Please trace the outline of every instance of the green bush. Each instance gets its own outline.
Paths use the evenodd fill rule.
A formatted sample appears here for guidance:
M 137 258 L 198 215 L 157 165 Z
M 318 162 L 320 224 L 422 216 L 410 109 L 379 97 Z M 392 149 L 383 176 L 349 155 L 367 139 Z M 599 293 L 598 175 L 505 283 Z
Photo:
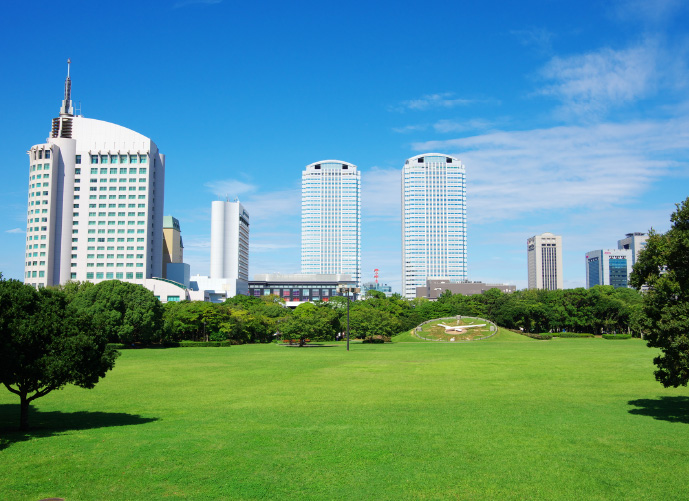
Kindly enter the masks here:
M 629 339 L 633 336 L 630 334 L 603 334 L 602 337 L 604 339 Z
M 553 333 L 552 335 L 553 337 L 568 338 L 590 338 L 594 337 L 594 335 L 590 333 L 586 333 L 564 332 L 559 332 L 557 333 Z
M 200 341 L 201 342 L 191 341 L 181 341 L 178 343 L 179 347 L 223 347 L 230 346 L 233 344 L 238 344 L 233 342 L 228 340 L 229 341 L 210 341 L 206 342 Z
M 362 343 L 377 344 L 381 344 L 387 342 L 391 342 L 391 338 L 389 337 L 384 336 L 380 335 L 376 335 L 372 336 L 369 336 L 363 339 Z

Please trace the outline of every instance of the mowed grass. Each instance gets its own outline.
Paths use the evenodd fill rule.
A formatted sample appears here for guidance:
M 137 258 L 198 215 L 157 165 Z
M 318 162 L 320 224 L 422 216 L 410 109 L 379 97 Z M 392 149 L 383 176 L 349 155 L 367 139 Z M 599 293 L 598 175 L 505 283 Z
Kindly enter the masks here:
M 2 499 L 33 500 L 55 496 L 70 500 L 223 499 L 687 499 L 689 493 L 689 389 L 664 389 L 652 378 L 654 352 L 638 340 L 564 339 L 536 341 L 503 330 L 489 340 L 465 343 L 398 343 L 382 345 L 352 344 L 349 353 L 341 343 L 333 347 L 293 348 L 274 345 L 123 351 L 113 371 L 91 391 L 70 387 L 35 401 L 31 418 L 35 429 L 28 434 L 7 431 L 18 423 L 18 401 L 7 391 L 0 392 L 0 492 Z

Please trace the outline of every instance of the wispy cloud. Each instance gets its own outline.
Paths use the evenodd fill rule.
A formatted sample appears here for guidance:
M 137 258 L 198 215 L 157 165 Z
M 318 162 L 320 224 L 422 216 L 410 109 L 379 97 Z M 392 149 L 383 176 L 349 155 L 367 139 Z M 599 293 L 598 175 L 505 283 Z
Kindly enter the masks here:
M 173 8 L 175 9 L 197 4 L 206 5 L 212 5 L 221 3 L 224 0 L 178 0 L 173 4 Z
M 648 40 L 634 47 L 620 50 L 605 48 L 585 54 L 568 57 L 553 57 L 541 71 L 541 76 L 546 80 L 552 82 L 538 92 L 543 95 L 551 96 L 561 101 L 560 112 L 569 117 L 574 116 L 596 119 L 604 115 L 610 108 L 634 101 L 648 96 L 657 88 L 660 73 L 659 62 L 662 53 L 655 42 Z
M 494 126 L 494 124 L 487 120 L 479 119 L 457 120 L 452 120 L 444 119 L 433 124 L 433 128 L 436 132 L 440 133 L 461 132 L 473 130 L 485 130 Z
M 552 40 L 554 36 L 552 32 L 542 28 L 530 28 L 532 29 L 514 30 L 510 31 L 510 34 L 516 37 L 519 42 L 524 46 L 535 48 L 539 53 L 547 54 L 552 52 Z
M 205 183 L 204 186 L 209 189 L 212 193 L 219 197 L 229 197 L 231 198 L 248 193 L 254 192 L 257 186 L 233 179 L 227 179 L 225 180 L 218 180 Z
M 399 169 L 383 169 L 374 167 L 369 171 L 362 173 L 362 212 L 368 221 L 399 221 L 401 208 L 401 165 Z
M 456 98 L 454 93 L 450 92 L 423 95 L 421 98 L 403 101 L 397 105 L 389 108 L 392 111 L 403 111 L 408 110 L 421 111 L 433 109 L 450 109 L 459 106 L 464 106 L 475 103 L 477 100 Z
M 652 1 L 644 0 L 618 0 L 612 4 L 613 16 L 623 21 L 639 21 L 643 24 L 657 27 L 665 23 L 674 16 L 681 10 L 687 8 L 687 3 L 683 0 L 656 0 Z
M 428 129 L 428 124 L 419 124 L 417 125 L 409 125 L 401 127 L 396 127 L 392 129 L 395 132 L 404 134 L 414 132 L 423 131 Z
M 4 231 L 7 233 L 14 234 L 20 234 L 25 233 L 25 230 L 24 230 L 20 228 L 14 228 L 12 229 Z
M 604 123 L 588 127 L 573 126 L 521 131 L 504 131 L 445 141 L 432 141 L 414 144 L 416 151 L 444 151 L 459 156 L 467 166 L 468 192 L 468 205 L 471 219 L 478 222 L 516 218 L 535 211 L 557 211 L 576 208 L 603 208 L 637 200 L 656 179 L 688 165 L 670 159 L 675 155 L 686 157 L 689 152 L 689 117 L 660 121 L 643 121 L 625 124 Z

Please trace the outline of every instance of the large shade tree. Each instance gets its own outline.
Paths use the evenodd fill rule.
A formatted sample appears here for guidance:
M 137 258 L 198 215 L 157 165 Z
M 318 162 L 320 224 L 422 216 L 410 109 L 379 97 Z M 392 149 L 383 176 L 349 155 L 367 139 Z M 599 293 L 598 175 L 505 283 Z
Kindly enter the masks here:
M 648 289 L 643 298 L 645 336 L 650 347 L 660 348 L 662 354 L 654 358 L 654 362 L 658 368 L 655 372 L 655 377 L 666 387 L 686 386 L 689 379 L 689 197 L 683 202 L 677 205 L 677 209 L 671 216 L 672 225 L 670 230 L 663 234 L 650 230 L 646 247 L 640 254 L 632 274 L 631 283 L 634 287 Z
M 92 388 L 114 365 L 118 352 L 107 346 L 107 339 L 102 333 L 94 328 L 92 318 L 69 303 L 64 292 L 52 289 L 35 289 L 16 280 L 0 280 L 0 383 L 20 398 L 20 429 L 25 430 L 29 428 L 29 405 L 32 401 L 68 384 L 74 384 L 83 388 Z

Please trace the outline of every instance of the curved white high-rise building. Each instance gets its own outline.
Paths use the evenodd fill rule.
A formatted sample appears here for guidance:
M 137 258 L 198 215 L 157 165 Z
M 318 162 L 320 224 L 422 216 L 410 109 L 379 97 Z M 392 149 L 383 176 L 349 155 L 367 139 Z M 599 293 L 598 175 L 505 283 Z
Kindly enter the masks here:
M 427 153 L 407 159 L 402 172 L 402 277 L 403 295 L 408 298 L 416 298 L 416 287 L 426 287 L 426 280 L 430 278 L 443 278 L 459 282 L 467 279 L 466 196 L 466 178 L 465 167 L 459 159 L 441 153 Z
M 248 281 L 249 256 L 249 214 L 240 202 L 214 201 L 212 204 L 211 219 L 210 279 L 236 279 Z
M 356 166 L 339 160 L 325 160 L 307 165 L 302 174 L 302 226 L 301 249 L 301 271 L 305 274 L 349 274 L 360 288 L 361 282 L 361 178 Z
M 71 83 L 69 72 L 65 84 L 65 95 L 58 118 L 53 119 L 50 136 L 45 143 L 32 146 L 28 152 L 30 158 L 25 271 L 25 283 L 38 287 L 63 284 L 70 280 L 99 282 L 106 279 L 137 280 L 162 276 L 164 179 L 165 159 L 151 139 L 119 125 L 75 115 L 71 103 Z

